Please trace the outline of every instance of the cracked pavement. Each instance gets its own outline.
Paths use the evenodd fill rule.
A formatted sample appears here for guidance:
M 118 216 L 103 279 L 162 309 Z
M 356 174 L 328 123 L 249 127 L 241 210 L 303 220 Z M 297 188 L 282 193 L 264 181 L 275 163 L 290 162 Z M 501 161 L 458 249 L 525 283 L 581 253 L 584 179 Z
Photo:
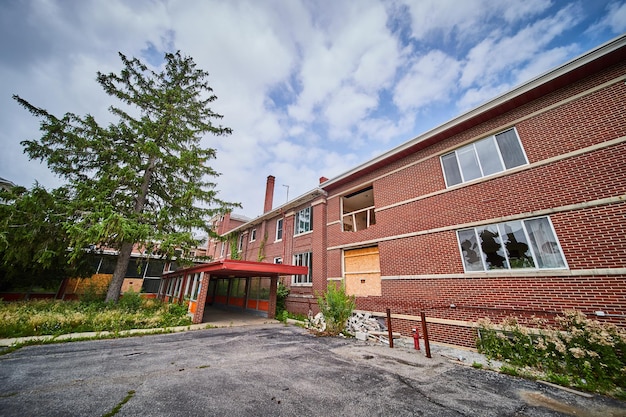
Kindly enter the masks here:
M 122 404 L 116 416 L 210 416 L 214 415 L 245 416 L 369 416 L 380 415 L 409 416 L 626 416 L 626 403 L 596 395 L 589 398 L 539 383 L 453 363 L 433 347 L 432 359 L 425 358 L 423 352 L 404 348 L 391 348 L 353 339 L 315 337 L 300 327 L 275 324 L 200 330 L 181 333 L 25 347 L 0 357 L 0 416 L 99 416 L 110 412 L 128 396 L 128 402 Z

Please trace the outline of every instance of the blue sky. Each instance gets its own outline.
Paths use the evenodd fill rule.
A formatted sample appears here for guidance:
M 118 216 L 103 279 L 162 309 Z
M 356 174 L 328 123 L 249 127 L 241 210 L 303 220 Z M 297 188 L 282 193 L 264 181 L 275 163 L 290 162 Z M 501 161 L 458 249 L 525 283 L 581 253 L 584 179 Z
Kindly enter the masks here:
M 209 81 L 219 99 L 212 104 L 213 111 L 224 115 L 223 124 L 234 129 L 229 138 L 206 136 L 203 143 L 218 150 L 213 166 L 221 175 L 217 180 L 221 199 L 243 203 L 240 213 L 252 218 L 262 213 L 266 176 L 276 176 L 274 207 L 286 202 L 288 185 L 290 199 L 316 187 L 320 176 L 331 178 L 352 168 L 626 32 L 626 0 L 563 1 L 551 0 L 406 0 L 311 0 L 221 1 L 199 0 L 75 1 L 32 0 L 0 2 L 0 145 L 0 176 L 28 188 L 36 181 L 51 188 L 61 183 L 45 167 L 23 155 L 20 141 L 39 137 L 38 121 L 10 98 L 14 93 L 58 115 L 68 112 L 93 115 L 104 124 L 111 119 L 106 108 L 113 103 L 95 82 L 96 72 L 117 72 L 122 68 L 117 51 L 159 66 L 163 52 L 180 50 L 210 74 Z

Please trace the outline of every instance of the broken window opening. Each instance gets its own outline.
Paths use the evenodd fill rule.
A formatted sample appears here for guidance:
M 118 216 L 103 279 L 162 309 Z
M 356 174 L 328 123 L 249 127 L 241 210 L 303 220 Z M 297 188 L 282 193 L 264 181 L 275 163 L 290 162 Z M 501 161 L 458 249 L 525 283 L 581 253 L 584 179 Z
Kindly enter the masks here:
M 343 210 L 342 215 L 343 231 L 352 231 L 354 232 L 366 229 L 375 224 L 376 222 L 373 190 L 373 186 L 369 186 L 356 192 L 347 195 L 342 198 L 342 204 Z

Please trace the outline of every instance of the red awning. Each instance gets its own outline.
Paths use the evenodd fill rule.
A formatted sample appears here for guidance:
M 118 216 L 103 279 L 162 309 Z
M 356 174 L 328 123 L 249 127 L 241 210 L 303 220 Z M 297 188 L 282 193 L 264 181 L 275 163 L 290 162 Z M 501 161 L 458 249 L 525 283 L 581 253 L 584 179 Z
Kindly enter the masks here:
M 204 264 L 198 265 L 168 273 L 163 275 L 164 278 L 191 273 L 202 272 L 208 273 L 212 276 L 233 277 L 275 277 L 283 275 L 304 275 L 308 274 L 308 267 L 304 266 L 298 266 L 260 262 L 227 259 Z

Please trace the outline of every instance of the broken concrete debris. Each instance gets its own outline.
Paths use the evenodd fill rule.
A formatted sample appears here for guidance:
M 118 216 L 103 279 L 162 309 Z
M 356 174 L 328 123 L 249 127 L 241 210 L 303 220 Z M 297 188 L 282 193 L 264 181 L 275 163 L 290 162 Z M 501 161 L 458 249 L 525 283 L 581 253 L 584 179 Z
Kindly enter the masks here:
M 384 344 L 389 344 L 387 329 L 384 318 L 377 317 L 373 316 L 369 313 L 362 313 L 356 312 L 347 320 L 345 331 L 354 336 L 357 340 L 378 342 Z M 315 330 L 321 332 L 325 331 L 326 327 L 326 323 L 323 315 L 319 313 L 314 316 L 310 312 L 308 320 L 307 327 Z M 395 340 L 399 340 L 401 345 L 406 344 L 408 347 L 408 343 L 403 343 L 405 338 L 401 337 L 400 333 L 394 332 L 392 336 Z

